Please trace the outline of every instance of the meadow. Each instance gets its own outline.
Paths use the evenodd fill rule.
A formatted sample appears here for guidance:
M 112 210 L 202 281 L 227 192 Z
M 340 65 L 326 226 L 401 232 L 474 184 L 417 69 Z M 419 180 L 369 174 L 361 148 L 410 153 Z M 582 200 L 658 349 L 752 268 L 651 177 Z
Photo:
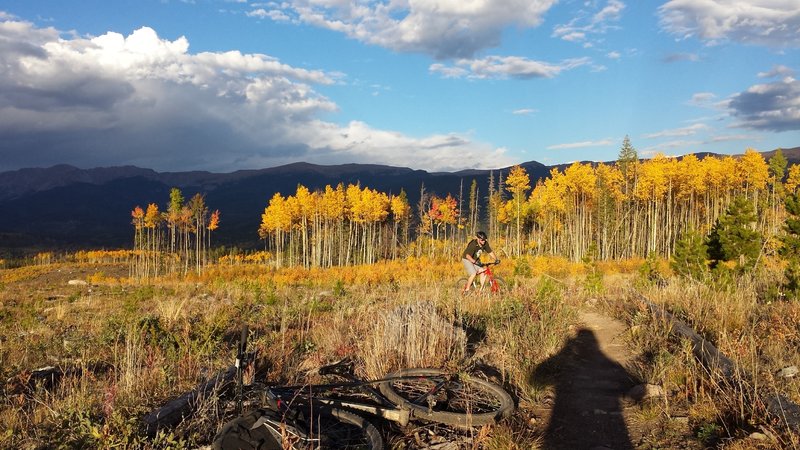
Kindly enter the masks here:
M 541 363 L 558 352 L 581 327 L 579 312 L 588 308 L 626 323 L 623 339 L 635 358 L 626 370 L 638 381 L 662 387 L 663 395 L 625 408 L 624 415 L 634 448 L 798 448 L 798 436 L 779 418 L 767 416 L 760 398 L 777 390 L 800 402 L 800 386 L 794 377 L 779 377 L 777 372 L 798 362 L 800 305 L 767 295 L 782 271 L 766 264 L 756 274 L 721 285 L 688 282 L 673 276 L 665 261 L 626 260 L 618 262 L 573 263 L 558 257 L 524 257 L 504 262 L 497 271 L 512 286 L 500 296 L 461 296 L 454 282 L 462 273 L 458 262 L 415 257 L 358 266 L 323 268 L 271 268 L 259 263 L 210 264 L 201 273 L 136 280 L 130 277 L 130 262 L 95 261 L 68 255 L 37 259 L 0 271 L 0 365 L 5 383 L 0 422 L 0 448 L 195 448 L 207 445 L 228 417 L 212 396 L 178 426 L 147 437 L 141 417 L 232 365 L 240 328 L 247 323 L 263 369 L 256 375 L 267 382 L 305 382 L 319 366 L 352 356 L 360 376 L 376 379 L 397 368 L 430 366 L 456 370 L 489 366 L 496 381 L 512 392 L 519 406 L 513 418 L 474 433 L 468 448 L 542 448 L 547 412 L 555 392 L 533 375 Z M 742 372 L 733 386 L 703 369 L 685 342 L 669 335 L 668 325 L 655 319 L 637 299 L 640 294 L 670 310 L 735 360 Z M 417 448 L 413 429 L 384 428 L 392 448 Z M 32 381 L 32 370 L 48 366 L 61 368 L 65 375 L 53 384 Z

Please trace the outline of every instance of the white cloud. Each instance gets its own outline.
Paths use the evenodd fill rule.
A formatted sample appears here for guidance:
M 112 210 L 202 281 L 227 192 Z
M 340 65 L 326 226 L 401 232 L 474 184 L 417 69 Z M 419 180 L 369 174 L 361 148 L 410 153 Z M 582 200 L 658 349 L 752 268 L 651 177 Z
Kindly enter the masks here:
M 591 41 L 613 29 L 619 28 L 614 24 L 620 20 L 622 13 L 626 6 L 621 0 L 607 0 L 604 5 L 598 9 L 598 2 L 587 2 L 585 6 L 588 8 L 578 11 L 575 17 L 567 23 L 555 26 L 553 31 L 552 36 L 571 42 L 581 43 L 586 47 L 591 47 L 596 44 Z
M 467 76 L 469 73 L 466 69 L 459 67 L 447 66 L 443 64 L 439 63 L 433 63 L 429 68 L 430 73 L 436 73 L 440 74 L 443 78 L 459 78 Z
M 775 65 L 773 69 L 768 72 L 761 72 L 756 75 L 760 78 L 788 77 L 794 77 L 795 71 L 787 66 L 779 65 Z
M 540 25 L 543 16 L 557 0 L 392 0 L 359 1 L 339 0 L 293 0 L 280 3 L 279 7 L 284 15 L 299 22 L 339 32 L 359 41 L 401 52 L 416 52 L 429 54 L 438 59 L 471 58 L 479 51 L 498 46 L 504 29 L 510 26 L 529 28 Z
M 512 111 L 512 114 L 517 115 L 530 115 L 535 113 L 539 111 L 537 109 L 527 108 L 521 108 L 523 109 L 519 109 Z
M 694 135 L 700 132 L 709 130 L 710 128 L 707 124 L 698 123 L 689 126 L 675 129 L 665 130 L 658 132 L 644 135 L 643 137 L 648 139 L 668 137 L 678 137 L 689 136 Z
M 199 169 L 221 171 L 269 166 L 302 160 L 316 163 L 379 162 L 435 170 L 483 167 L 489 162 L 501 166 L 511 163 L 502 150 L 457 134 L 411 137 L 392 131 L 375 129 L 362 122 L 353 122 L 343 127 L 320 120 L 319 115 L 337 111 L 337 105 L 313 89 L 315 85 L 333 84 L 340 75 L 292 67 L 264 54 L 243 54 L 237 51 L 190 53 L 188 39 L 164 40 L 146 26 L 127 36 L 112 32 L 96 37 L 63 37 L 53 28 L 38 28 L 24 21 L 0 20 L 0 99 L 0 170 L 67 163 L 83 167 L 130 164 L 162 170 L 188 170 Z
M 693 151 L 685 152 L 685 149 L 697 148 L 705 143 L 703 141 L 695 140 L 674 140 L 657 144 L 659 145 L 647 147 L 640 151 L 640 156 L 651 157 L 655 156 L 657 154 L 664 154 L 667 149 L 682 149 L 685 155 Z
M 731 97 L 727 104 L 731 114 L 739 121 L 734 126 L 759 130 L 781 131 L 800 130 L 800 82 L 788 75 L 782 79 L 769 83 L 755 85 L 742 92 Z
M 611 51 L 606 54 L 606 56 L 610 59 L 616 60 L 621 58 L 621 53 L 616 51 Z
M 277 22 L 287 22 L 291 20 L 290 17 L 280 10 L 274 9 L 267 10 L 262 8 L 257 8 L 245 13 L 249 17 L 253 17 L 261 19 L 270 19 Z
M 692 97 L 689 102 L 690 105 L 701 107 L 707 107 L 712 106 L 717 97 L 715 94 L 707 92 L 702 92 L 700 93 L 695 93 Z
M 795 0 L 670 0 L 659 8 L 660 24 L 664 30 L 681 38 L 695 37 L 713 45 L 726 41 L 777 47 L 800 47 L 800 4 Z
M 545 148 L 551 150 L 571 149 L 593 147 L 612 145 L 615 142 L 611 139 L 604 139 L 599 141 L 583 141 L 571 143 L 567 143 L 552 145 Z
M 588 57 L 566 60 L 556 64 L 532 60 L 527 58 L 514 56 L 490 56 L 480 59 L 458 59 L 453 67 L 438 63 L 431 65 L 429 71 L 439 73 L 446 77 L 466 77 L 476 79 L 500 79 L 511 78 L 520 79 L 543 78 L 552 78 L 564 71 L 573 69 L 590 63 L 591 61 Z
M 723 142 L 738 141 L 751 141 L 749 142 L 760 140 L 760 136 L 756 135 L 748 134 L 730 134 L 728 135 L 719 135 L 713 136 L 710 140 L 711 143 Z

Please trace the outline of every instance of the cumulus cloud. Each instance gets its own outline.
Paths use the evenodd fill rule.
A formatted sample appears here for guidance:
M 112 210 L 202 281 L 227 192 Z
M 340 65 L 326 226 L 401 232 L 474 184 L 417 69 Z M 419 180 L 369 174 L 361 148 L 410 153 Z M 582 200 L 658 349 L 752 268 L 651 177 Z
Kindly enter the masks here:
M 429 54 L 438 59 L 471 58 L 479 51 L 500 45 L 502 31 L 509 26 L 528 28 L 539 26 L 543 16 L 557 0 L 397 0 L 352 1 L 346 0 L 290 0 L 275 5 L 273 10 L 282 12 L 281 21 L 285 17 L 291 20 L 339 32 L 359 41 L 401 52 L 415 52 Z
M 552 145 L 547 147 L 548 151 L 549 150 L 571 149 L 604 146 L 611 145 L 615 142 L 611 139 L 605 139 L 597 141 L 583 141 L 571 143 L 567 143 Z
M 789 75 L 779 80 L 768 83 L 755 85 L 742 92 L 731 97 L 727 105 L 731 113 L 738 121 L 735 126 L 757 130 L 781 131 L 800 130 L 800 82 Z
M 243 54 L 239 51 L 190 53 L 188 40 L 183 37 L 171 41 L 159 37 L 155 30 L 144 26 L 127 36 L 112 32 L 96 37 L 71 37 L 51 28 L 38 28 L 30 23 L 7 18 L 0 25 L 0 170 L 68 163 L 83 167 L 130 164 L 162 170 L 201 169 L 219 171 L 262 167 L 303 160 L 317 163 L 380 162 L 436 170 L 482 167 L 489 161 L 500 166 L 510 163 L 502 151 L 455 134 L 413 137 L 390 131 L 375 129 L 360 121 L 341 126 L 319 120 L 321 114 L 338 111 L 337 105 L 313 88 L 334 83 L 339 75 L 293 67 L 265 54 Z
M 509 78 L 520 79 L 543 78 L 552 78 L 565 71 L 589 64 L 592 61 L 588 57 L 564 60 L 560 63 L 556 64 L 533 60 L 524 57 L 508 56 L 491 56 L 480 59 L 463 59 L 455 61 L 454 65 L 447 65 L 438 63 L 431 65 L 429 69 L 432 73 L 437 73 L 448 78 L 464 77 L 478 79 L 504 79 Z
M 795 71 L 788 67 L 781 65 L 776 65 L 773 69 L 767 72 L 761 72 L 756 75 L 760 78 L 764 78 L 785 77 L 792 77 L 795 75 Z
M 775 47 L 800 47 L 800 3 L 793 0 L 671 0 L 659 7 L 660 25 L 664 30 L 681 38 L 695 37 L 712 45 L 727 41 Z
M 554 29 L 552 35 L 563 40 L 572 42 L 581 43 L 588 47 L 595 46 L 593 40 L 606 33 L 610 30 L 618 28 L 616 24 L 620 19 L 623 11 L 626 6 L 621 0 L 609 0 L 604 3 L 600 4 L 596 2 L 586 2 L 586 9 L 579 10 L 575 17 L 565 24 L 559 24 Z
M 290 17 L 281 11 L 276 9 L 267 10 L 263 8 L 257 8 L 245 13 L 249 17 L 253 17 L 261 19 L 270 19 L 277 22 L 286 22 L 290 21 Z

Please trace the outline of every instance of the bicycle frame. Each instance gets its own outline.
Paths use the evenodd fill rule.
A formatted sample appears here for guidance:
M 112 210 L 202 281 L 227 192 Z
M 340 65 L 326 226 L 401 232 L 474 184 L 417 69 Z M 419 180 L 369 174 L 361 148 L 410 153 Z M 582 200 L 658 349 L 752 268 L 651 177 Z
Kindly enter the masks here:
M 267 387 L 267 400 L 275 410 L 284 413 L 291 409 L 295 402 L 315 403 L 330 407 L 362 412 L 398 423 L 403 427 L 409 423 L 411 416 L 410 410 L 392 405 L 391 407 L 378 406 L 349 400 L 328 398 L 314 395 L 310 392 L 307 394 L 291 387 Z M 309 390 L 315 388 L 324 391 L 326 387 L 342 387 L 341 383 L 334 385 L 308 385 Z
M 480 286 L 480 290 L 486 289 L 487 284 L 491 293 L 495 293 L 499 292 L 500 287 L 495 278 L 492 270 L 490 266 L 498 264 L 498 262 L 490 262 L 483 265 L 484 270 L 476 275 L 476 279 L 472 283 L 481 283 L 477 280 L 478 276 L 484 275 L 485 277 L 484 283 Z

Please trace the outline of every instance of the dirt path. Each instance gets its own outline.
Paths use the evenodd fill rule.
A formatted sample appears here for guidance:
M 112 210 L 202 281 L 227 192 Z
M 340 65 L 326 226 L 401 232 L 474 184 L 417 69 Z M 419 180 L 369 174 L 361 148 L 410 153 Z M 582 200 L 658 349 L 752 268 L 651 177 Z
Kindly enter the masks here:
M 623 450 L 635 448 L 634 443 L 639 440 L 631 436 L 624 415 L 625 396 L 637 383 L 624 367 L 633 356 L 622 339 L 627 327 L 622 323 L 593 311 L 583 311 L 580 316 L 581 325 L 574 338 L 570 339 L 559 353 L 548 359 L 534 375 L 535 379 L 552 385 L 554 396 L 548 401 L 547 410 L 540 411 L 544 430 L 542 444 L 543 449 L 597 450 L 606 449 Z

